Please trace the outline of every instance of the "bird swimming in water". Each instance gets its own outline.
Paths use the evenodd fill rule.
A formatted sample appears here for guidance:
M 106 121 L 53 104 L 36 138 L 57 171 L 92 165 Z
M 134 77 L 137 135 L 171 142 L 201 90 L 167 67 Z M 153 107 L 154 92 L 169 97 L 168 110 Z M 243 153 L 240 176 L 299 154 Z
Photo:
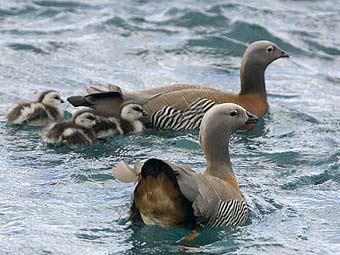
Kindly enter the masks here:
M 6 115 L 7 122 L 11 124 L 23 125 L 38 126 L 45 126 L 51 122 L 62 121 L 64 117 L 64 112 L 61 105 L 64 101 L 61 99 L 60 94 L 56 91 L 52 90 L 48 90 L 41 93 L 37 101 L 35 102 L 30 102 L 20 103 L 16 105 L 9 110 Z
M 82 110 L 75 113 L 72 120 L 68 121 L 52 123 L 43 130 L 43 139 L 46 143 L 50 144 L 59 145 L 66 145 L 72 148 L 79 148 L 102 142 L 102 141 L 97 139 L 96 135 L 93 129 L 97 121 L 97 117 L 92 113 L 87 110 Z
M 100 115 L 95 112 L 94 110 L 90 109 L 88 111 L 96 115 L 97 121 L 93 128 L 95 132 L 97 137 L 100 138 L 111 136 L 117 134 L 123 135 L 124 134 L 134 134 L 143 131 L 144 126 L 140 120 L 142 117 L 147 115 L 147 114 L 141 105 L 134 103 L 127 103 L 122 105 L 121 109 L 120 118 L 116 117 Z
M 229 143 L 231 135 L 246 124 L 257 124 L 258 118 L 240 106 L 232 103 L 214 105 L 204 116 L 200 128 L 200 143 L 207 162 L 207 167 L 203 174 L 197 173 L 188 167 L 153 158 L 148 160 L 143 164 L 135 164 L 134 168 L 128 166 L 122 160 L 113 168 L 112 173 L 115 178 L 123 182 L 137 182 L 133 195 L 129 218 L 130 222 L 143 222 L 147 225 L 159 225 L 169 227 L 183 227 L 193 229 L 199 227 L 207 228 L 212 227 L 235 226 L 245 224 L 248 217 L 248 207 L 241 193 L 229 156 Z
M 139 91 L 130 91 L 124 90 L 118 86 L 112 85 L 108 85 L 108 91 L 101 90 L 93 87 L 88 88 L 88 95 L 84 96 L 74 96 L 67 99 L 73 106 L 87 106 L 92 108 L 101 113 L 116 116 L 119 114 L 119 105 L 131 101 L 141 104 L 149 115 L 141 119 L 144 124 L 153 127 L 164 129 L 178 130 L 197 129 L 204 113 L 209 110 L 212 105 L 224 103 L 234 103 L 240 105 L 260 118 L 265 114 L 268 108 L 267 95 L 265 79 L 265 72 L 268 66 L 273 62 L 279 59 L 288 57 L 287 53 L 274 43 L 269 41 L 257 41 L 249 44 L 244 53 L 240 69 L 240 89 L 239 93 L 228 93 L 212 88 L 204 86 L 188 84 L 177 84 L 147 89 Z M 254 125 L 246 125 L 242 130 L 248 130 L 254 127 Z

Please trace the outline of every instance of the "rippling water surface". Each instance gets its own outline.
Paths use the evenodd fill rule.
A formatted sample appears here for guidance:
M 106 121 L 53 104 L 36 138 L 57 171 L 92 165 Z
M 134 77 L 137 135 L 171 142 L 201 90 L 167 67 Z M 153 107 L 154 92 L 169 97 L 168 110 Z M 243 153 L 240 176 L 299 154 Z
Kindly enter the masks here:
M 289 53 L 292 58 L 278 60 L 269 67 L 266 73 L 270 110 L 258 126 L 249 133 L 236 136 L 231 144 L 232 160 L 242 190 L 252 209 L 251 218 L 247 226 L 203 231 L 198 239 L 192 245 L 199 254 L 340 254 L 340 113 L 339 109 L 340 91 L 340 3 L 336 0 L 295 1 L 291 0 L 211 1 L 147 1 L 111 1 L 107 0 L 49 1 L 0 0 L 0 254 L 174 254 L 184 251 L 186 230 L 155 227 L 137 227 L 125 230 L 123 224 L 133 186 L 119 183 L 111 175 L 111 166 L 121 159 L 131 162 L 156 157 L 192 165 L 199 173 L 204 170 L 205 160 L 199 146 L 197 133 L 146 132 L 145 134 L 112 138 L 107 144 L 79 150 L 47 147 L 41 140 L 39 129 L 6 126 L 3 115 L 9 106 L 23 99 L 34 99 L 41 90 L 57 89 L 66 97 L 85 93 L 85 87 L 91 84 L 105 89 L 107 83 L 121 85 L 126 89 L 134 90 L 176 83 L 188 83 L 205 85 L 226 91 L 239 91 L 239 69 L 241 58 L 247 44 L 258 39 L 272 40 Z M 72 107 L 67 104 L 66 109 L 72 111 Z

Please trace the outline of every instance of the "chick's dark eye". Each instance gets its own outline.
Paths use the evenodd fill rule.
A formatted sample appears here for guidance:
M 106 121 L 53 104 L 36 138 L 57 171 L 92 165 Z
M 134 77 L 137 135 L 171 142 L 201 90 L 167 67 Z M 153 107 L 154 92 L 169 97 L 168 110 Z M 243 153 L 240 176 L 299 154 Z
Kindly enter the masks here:
M 87 117 L 87 119 L 92 121 L 92 120 L 96 119 L 92 116 L 88 116 L 90 117 Z
M 138 112 L 142 112 L 142 109 L 138 107 L 133 107 L 133 110 Z
M 230 116 L 234 117 L 238 115 L 238 112 L 235 110 L 234 110 L 230 112 Z
M 53 97 L 58 100 L 61 98 L 58 96 Z

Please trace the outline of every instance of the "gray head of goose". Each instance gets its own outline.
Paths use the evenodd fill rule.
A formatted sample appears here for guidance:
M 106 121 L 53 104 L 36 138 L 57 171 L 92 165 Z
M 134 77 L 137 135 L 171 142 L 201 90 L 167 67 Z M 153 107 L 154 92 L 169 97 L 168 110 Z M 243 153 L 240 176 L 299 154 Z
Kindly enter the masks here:
M 264 74 L 267 67 L 274 61 L 280 58 L 286 58 L 290 56 L 274 43 L 269 41 L 257 41 L 250 44 L 247 48 L 243 56 L 240 73 L 241 83 L 241 90 L 240 94 L 253 93 L 265 93 L 265 85 Z
M 200 130 L 200 134 L 204 134 L 209 131 L 215 133 L 216 136 L 219 137 L 219 132 L 224 133 L 230 135 L 238 130 L 242 127 L 247 124 L 253 124 L 257 122 L 258 118 L 239 105 L 232 103 L 224 103 L 213 106 L 209 111 L 207 111 L 202 120 Z
M 50 91 L 46 91 L 40 94 L 38 101 L 39 102 L 43 104 L 55 107 L 59 107 L 64 102 L 61 98 L 59 93 L 53 90 L 48 90 Z
M 91 128 L 95 126 L 96 124 L 97 118 L 95 114 L 91 111 L 87 110 L 85 110 L 76 113 L 73 118 L 73 122 L 77 125 L 86 128 Z
M 121 113 L 120 117 L 125 120 L 131 121 L 135 121 L 138 120 L 144 116 L 148 115 L 147 114 L 142 105 L 135 103 L 130 103 L 123 105 L 121 109 Z
M 202 120 L 200 128 L 200 143 L 203 151 L 204 151 L 208 166 L 207 171 L 214 171 L 217 169 L 221 170 L 226 169 L 232 172 L 228 148 L 230 136 L 245 125 L 248 124 L 253 124 L 257 123 L 258 119 L 256 116 L 250 113 L 242 107 L 236 104 L 230 103 L 224 103 L 213 106 L 210 110 L 207 111 Z M 222 173 L 215 173 L 212 175 L 218 176 Z

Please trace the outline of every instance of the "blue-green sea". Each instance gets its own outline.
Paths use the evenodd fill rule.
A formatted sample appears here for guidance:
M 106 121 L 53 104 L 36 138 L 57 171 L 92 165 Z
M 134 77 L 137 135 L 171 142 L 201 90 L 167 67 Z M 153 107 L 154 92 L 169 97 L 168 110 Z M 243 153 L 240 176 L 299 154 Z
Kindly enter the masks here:
M 109 0 L 0 0 L 0 254 L 183 254 L 187 252 L 197 254 L 340 254 L 340 2 L 336 0 L 251 0 L 247 1 L 225 0 L 123 1 Z M 129 163 L 154 157 L 190 165 L 195 171 L 202 172 L 205 168 L 205 159 L 199 145 L 197 132 L 176 132 L 151 130 L 141 134 L 111 137 L 106 143 L 78 150 L 50 147 L 42 142 L 40 128 L 6 126 L 4 114 L 10 106 L 22 100 L 35 100 L 41 90 L 52 89 L 60 91 L 64 99 L 70 96 L 86 94 L 86 87 L 90 85 L 105 89 L 108 83 L 119 85 L 128 90 L 137 90 L 177 83 L 197 84 L 237 93 L 239 89 L 239 68 L 244 50 L 249 43 L 263 39 L 273 41 L 290 55 L 290 59 L 280 59 L 271 64 L 266 72 L 266 83 L 270 108 L 257 127 L 249 132 L 235 135 L 230 146 L 232 162 L 243 194 L 252 210 L 247 226 L 204 230 L 194 242 L 188 243 L 185 239 L 189 230 L 144 226 L 135 226 L 126 230 L 124 224 L 134 185 L 120 183 L 111 176 L 111 167 L 123 159 Z M 65 110 L 73 112 L 74 108 L 66 103 Z

